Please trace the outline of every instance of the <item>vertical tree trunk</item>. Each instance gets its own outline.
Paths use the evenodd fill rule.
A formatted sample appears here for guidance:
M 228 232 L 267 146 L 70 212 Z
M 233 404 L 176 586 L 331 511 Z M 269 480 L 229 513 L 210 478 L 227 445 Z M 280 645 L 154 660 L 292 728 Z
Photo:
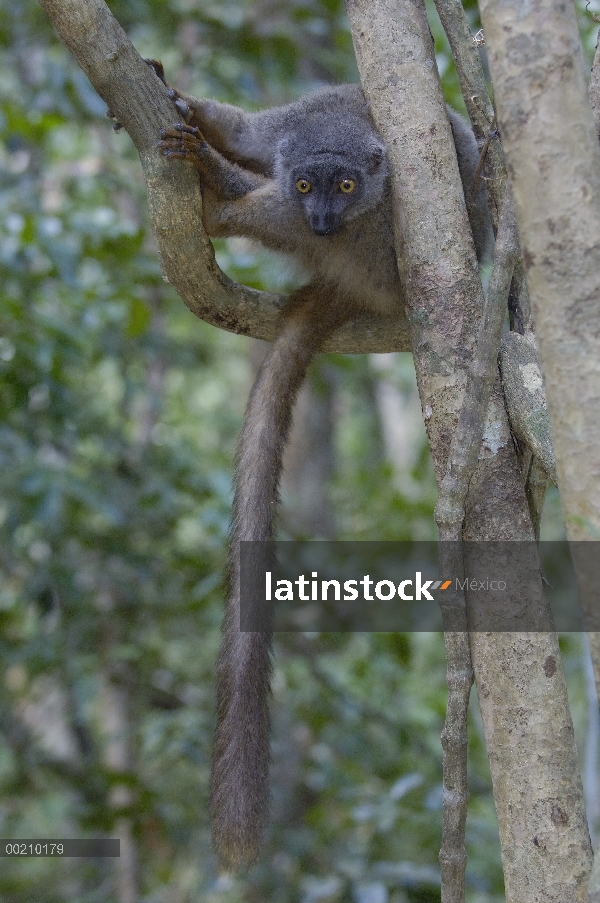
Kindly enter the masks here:
M 574 5 L 547 0 L 481 0 L 480 5 L 494 86 L 497 115 L 512 185 L 541 363 L 544 373 L 559 483 L 568 537 L 572 540 L 600 540 L 600 369 L 598 362 L 600 343 L 600 149 L 588 98 Z
M 424 4 L 407 0 L 384 0 L 375 5 L 365 0 L 348 0 L 347 4 L 362 82 L 378 125 L 388 144 L 397 194 L 395 219 L 405 244 L 398 249 L 400 265 L 406 280 L 413 348 L 421 398 L 438 481 L 443 477 L 449 442 L 460 406 L 466 370 L 481 305 L 481 293 L 466 223 Z M 473 633 L 471 647 L 490 760 L 505 872 L 507 900 L 516 903 L 584 901 L 591 854 L 572 726 L 556 637 L 551 634 Z M 467 499 L 464 538 L 482 540 L 532 540 L 533 532 L 498 382 L 490 406 L 479 460 Z M 516 597 L 505 602 L 518 608 L 522 600 Z

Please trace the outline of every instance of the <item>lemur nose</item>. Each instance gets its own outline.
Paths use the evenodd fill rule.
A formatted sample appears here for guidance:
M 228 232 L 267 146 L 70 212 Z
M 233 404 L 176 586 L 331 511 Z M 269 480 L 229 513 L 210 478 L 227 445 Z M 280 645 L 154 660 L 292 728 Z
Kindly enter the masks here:
M 321 236 L 332 233 L 334 231 L 332 218 L 326 214 L 319 213 L 313 215 L 311 218 L 311 224 L 314 234 Z

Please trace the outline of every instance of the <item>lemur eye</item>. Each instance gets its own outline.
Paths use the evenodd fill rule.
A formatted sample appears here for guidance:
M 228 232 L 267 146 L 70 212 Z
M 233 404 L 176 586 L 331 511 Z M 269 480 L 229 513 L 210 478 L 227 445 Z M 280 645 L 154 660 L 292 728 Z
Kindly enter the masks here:
M 309 181 L 305 179 L 299 179 L 296 183 L 296 187 L 299 192 L 304 193 L 308 193 L 311 189 L 311 185 Z
M 339 185 L 340 190 L 345 193 L 350 193 L 354 190 L 355 182 L 351 179 L 343 179 Z

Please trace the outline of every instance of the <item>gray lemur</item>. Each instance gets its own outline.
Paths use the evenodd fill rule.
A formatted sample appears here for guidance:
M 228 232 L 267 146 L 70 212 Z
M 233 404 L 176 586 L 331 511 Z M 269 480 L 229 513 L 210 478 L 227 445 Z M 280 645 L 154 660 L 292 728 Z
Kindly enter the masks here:
M 271 669 L 271 634 L 240 631 L 239 541 L 272 539 L 284 445 L 288 433 L 294 401 L 312 357 L 337 328 L 364 310 L 393 315 L 402 305 L 404 292 L 396 262 L 389 172 L 385 146 L 375 127 L 360 86 L 344 85 L 318 91 L 287 105 L 250 114 L 230 105 L 170 92 L 184 121 L 162 131 L 159 146 L 166 157 L 187 160 L 198 170 L 202 181 L 204 226 L 210 236 L 244 236 L 260 240 L 266 247 L 291 254 L 308 275 L 308 284 L 292 294 L 281 331 L 273 343 L 253 386 L 237 450 L 227 575 L 228 591 L 217 677 L 218 713 L 211 782 L 211 810 L 215 847 L 222 864 L 231 868 L 256 861 L 268 810 L 269 728 L 268 700 Z M 465 191 L 470 191 L 479 156 L 471 129 L 456 112 L 448 110 Z M 478 254 L 483 254 L 490 228 L 482 191 L 469 212 Z M 161 64 L 152 64 L 163 81 Z

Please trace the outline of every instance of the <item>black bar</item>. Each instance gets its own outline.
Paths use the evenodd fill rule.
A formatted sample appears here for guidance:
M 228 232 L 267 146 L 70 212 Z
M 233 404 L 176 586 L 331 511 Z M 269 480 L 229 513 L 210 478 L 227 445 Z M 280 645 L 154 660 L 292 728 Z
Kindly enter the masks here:
M 77 857 L 92 857 L 96 858 L 115 857 L 120 857 L 120 840 L 105 838 L 81 839 L 64 839 L 44 838 L 42 839 L 0 839 L 0 857 L 15 858 L 43 857 L 54 858 Z

